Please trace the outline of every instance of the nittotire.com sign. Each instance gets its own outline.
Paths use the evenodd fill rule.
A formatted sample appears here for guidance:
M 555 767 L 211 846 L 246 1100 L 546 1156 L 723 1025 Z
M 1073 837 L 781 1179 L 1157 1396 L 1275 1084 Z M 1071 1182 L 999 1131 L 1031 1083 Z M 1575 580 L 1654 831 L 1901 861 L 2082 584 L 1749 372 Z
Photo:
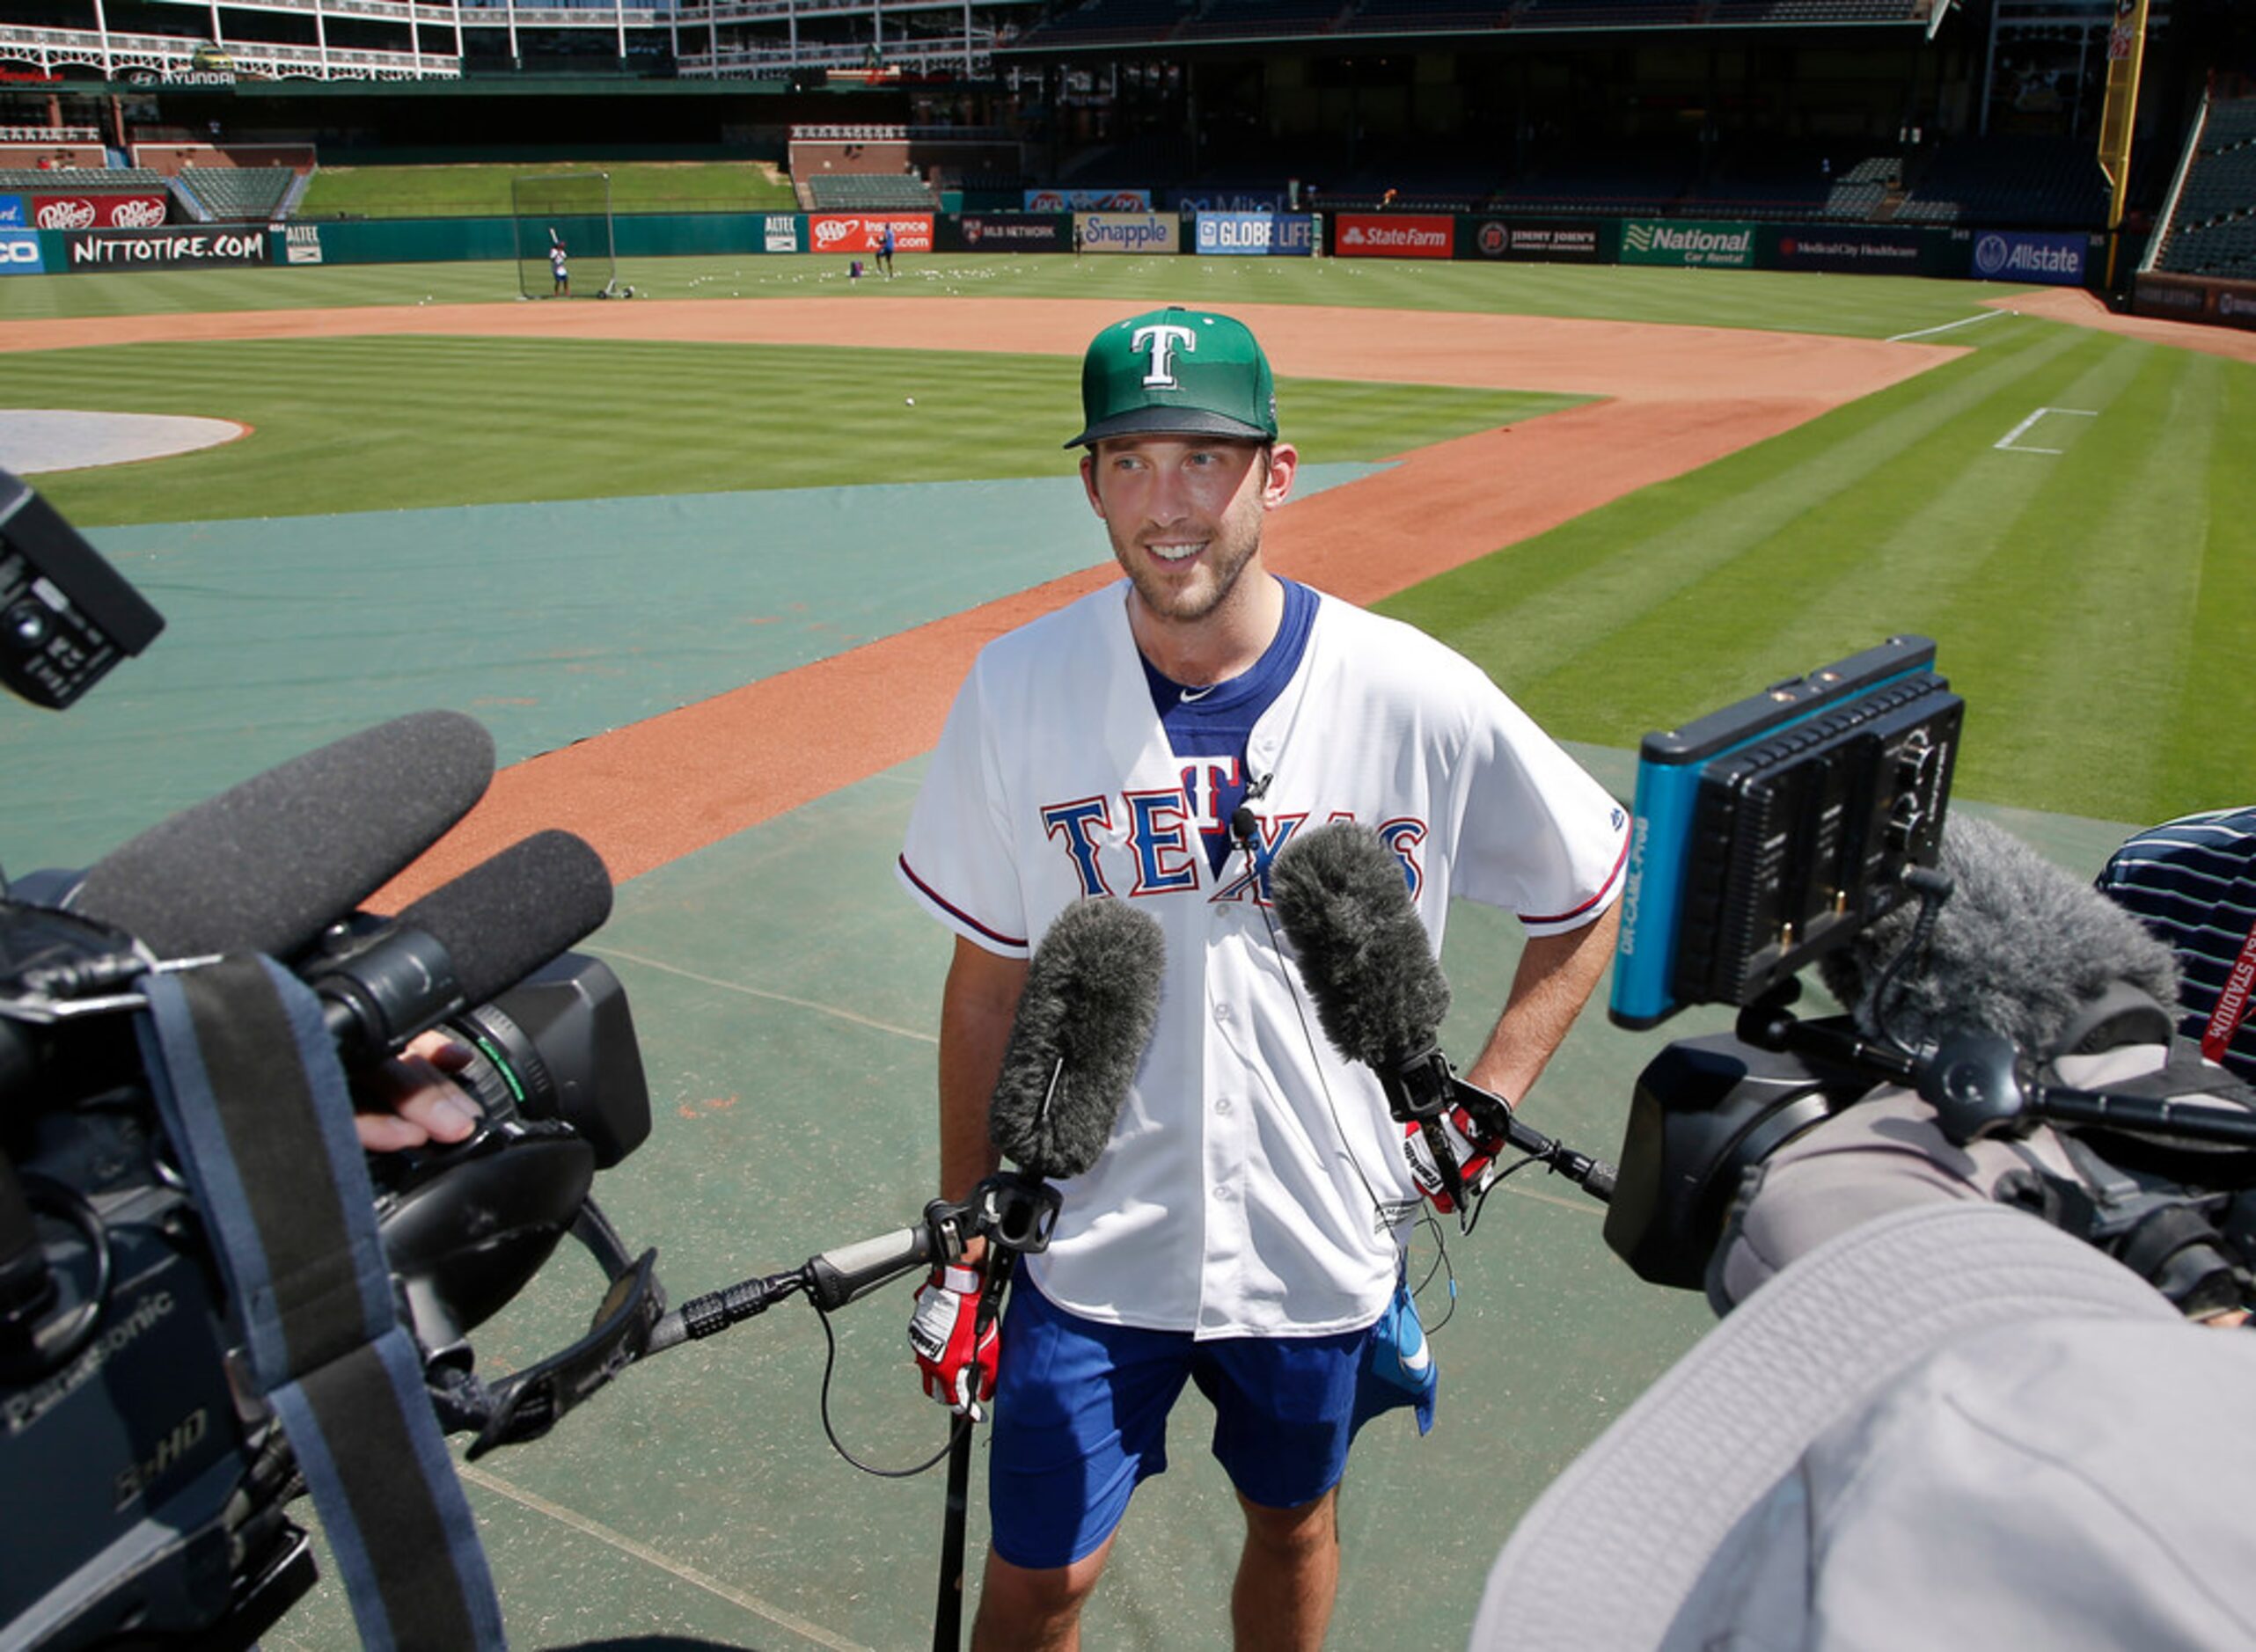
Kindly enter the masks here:
M 91 230 L 66 235 L 65 267 L 75 274 L 124 269 L 175 269 L 197 267 L 265 266 L 271 263 L 269 235 L 263 228 L 219 230 Z

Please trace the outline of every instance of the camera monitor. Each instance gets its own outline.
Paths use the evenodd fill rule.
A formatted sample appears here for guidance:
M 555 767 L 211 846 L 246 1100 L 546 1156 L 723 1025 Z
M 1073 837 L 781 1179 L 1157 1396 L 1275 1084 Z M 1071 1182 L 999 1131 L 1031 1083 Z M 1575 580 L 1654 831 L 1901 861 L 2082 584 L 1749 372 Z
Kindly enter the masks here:
M 1630 847 L 1609 1014 L 1618 1026 L 1647 1028 L 1692 1003 L 1747 1004 L 1899 903 L 1906 866 L 1935 864 L 1963 713 L 1963 702 L 1934 671 L 1932 640 L 1906 634 L 1674 729 L 1648 735 L 1641 748 Z
M 164 627 L 164 618 L 55 510 L 18 478 L 0 469 L 0 682 L 26 700 L 55 710 L 69 706 L 125 655 L 140 654 Z

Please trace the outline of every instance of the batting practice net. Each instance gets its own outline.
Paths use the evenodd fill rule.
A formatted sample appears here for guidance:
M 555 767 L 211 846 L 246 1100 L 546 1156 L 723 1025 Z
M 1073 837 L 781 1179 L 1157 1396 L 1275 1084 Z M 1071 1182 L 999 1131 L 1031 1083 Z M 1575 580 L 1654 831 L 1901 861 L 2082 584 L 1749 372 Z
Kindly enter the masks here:
M 516 256 L 521 296 L 548 296 L 556 292 L 551 251 L 560 245 L 565 250 L 572 296 L 617 296 L 617 274 L 609 174 L 599 171 L 518 176 L 511 183 Z

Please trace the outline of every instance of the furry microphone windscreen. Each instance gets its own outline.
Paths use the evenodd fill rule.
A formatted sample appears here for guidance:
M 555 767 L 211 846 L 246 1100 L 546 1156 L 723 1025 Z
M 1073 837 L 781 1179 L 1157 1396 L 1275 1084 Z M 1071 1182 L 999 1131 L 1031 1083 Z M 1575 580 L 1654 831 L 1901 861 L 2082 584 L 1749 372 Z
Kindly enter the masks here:
M 480 799 L 494 773 L 494 747 L 483 726 L 456 712 L 431 711 L 401 717 L 294 758 L 155 825 L 93 865 L 68 903 L 72 909 L 129 932 L 165 957 L 245 950 L 287 957 L 354 909 L 434 844 Z
M 1819 962 L 1820 977 L 1868 1034 L 1886 1029 L 1915 1048 L 1952 1033 L 1987 1033 L 2007 1037 L 2032 1055 L 2049 1053 L 2080 1010 L 2117 983 L 2128 983 L 2168 1006 L 2176 1003 L 2177 971 L 2172 953 L 2128 911 L 2001 829 L 1978 819 L 1952 815 L 1945 822 L 1937 868 L 1955 885 L 1936 923 L 1926 959 L 1910 958 L 1896 973 L 1877 1018 L 1872 999 L 1884 971 L 1911 935 L 1919 903 L 1908 900 Z
M 990 1135 L 997 1147 L 1024 1171 L 1047 1180 L 1080 1175 L 1094 1164 L 1109 1139 L 1156 1021 L 1164 961 L 1164 940 L 1157 920 L 1117 898 L 1081 900 L 1058 915 L 1036 947 L 991 1106 Z
M 1295 833 L 1271 869 L 1271 897 L 1327 1036 L 1342 1055 L 1377 1069 L 1432 1048 L 1450 1005 L 1450 990 L 1409 895 L 1403 864 L 1372 829 L 1351 822 L 1336 822 Z

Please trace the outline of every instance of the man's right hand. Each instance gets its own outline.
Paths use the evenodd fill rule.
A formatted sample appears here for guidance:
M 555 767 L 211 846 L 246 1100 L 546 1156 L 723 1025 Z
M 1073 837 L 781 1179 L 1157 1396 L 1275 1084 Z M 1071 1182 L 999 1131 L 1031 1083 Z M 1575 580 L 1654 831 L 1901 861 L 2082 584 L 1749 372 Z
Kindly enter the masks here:
M 999 1356 L 999 1335 L 995 1324 L 978 1325 L 983 1276 L 974 1268 L 949 1265 L 939 1270 L 918 1291 L 908 1337 L 927 1395 L 977 1422 L 984 1417 L 978 1402 L 992 1397 Z

